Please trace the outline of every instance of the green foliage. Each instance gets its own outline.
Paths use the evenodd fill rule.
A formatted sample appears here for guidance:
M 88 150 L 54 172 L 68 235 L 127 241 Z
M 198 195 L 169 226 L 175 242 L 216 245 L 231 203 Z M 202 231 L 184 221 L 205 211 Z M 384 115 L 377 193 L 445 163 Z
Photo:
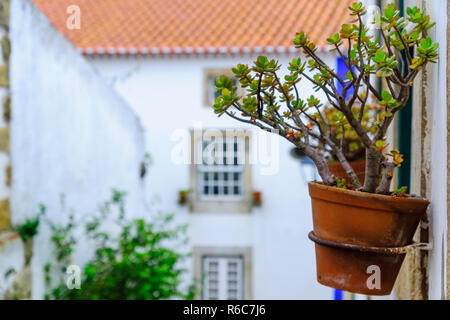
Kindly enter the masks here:
M 428 38 L 421 39 L 419 43 L 419 45 L 417 49 L 418 59 L 420 61 L 426 61 L 435 63 L 438 57 L 437 48 L 438 50 L 438 43 L 433 43 L 430 37 L 426 37 Z
M 183 205 L 187 203 L 188 199 L 188 195 L 193 192 L 193 189 L 189 188 L 189 189 L 180 190 L 179 193 L 178 204 Z
M 302 49 L 303 55 L 292 59 L 288 66 L 288 73 L 281 77 L 276 73 L 280 68 L 278 61 L 260 55 L 251 65 L 240 64 L 232 69 L 238 84 L 224 76 L 217 80 L 216 86 L 219 97 L 215 100 L 214 111 L 220 115 L 225 114 L 239 121 L 251 124 L 269 132 L 274 132 L 287 139 L 298 148 L 316 155 L 311 159 L 323 159 L 323 155 L 340 155 L 341 162 L 351 159 L 360 154 L 357 149 L 382 151 L 378 141 L 383 141 L 396 113 L 406 105 L 410 96 L 411 87 L 420 70 L 429 63 L 435 63 L 438 58 L 438 44 L 428 36 L 428 30 L 435 25 L 425 11 L 416 7 L 408 8 L 406 17 L 401 17 L 400 12 L 394 4 L 387 4 L 382 14 L 376 15 L 374 23 L 379 27 L 376 32 L 370 32 L 365 23 L 366 10 L 362 2 L 356 2 L 349 7 L 353 21 L 343 25 L 328 38 L 327 42 L 342 59 L 349 71 L 343 78 L 338 75 L 334 67 L 329 65 L 316 53 L 317 47 L 304 31 L 300 31 L 293 38 L 294 47 Z M 301 92 L 303 80 L 309 81 L 315 91 L 319 91 L 327 98 L 328 104 L 321 103 L 317 94 L 305 99 Z M 368 192 L 376 192 L 375 177 L 372 171 L 367 180 Z M 326 170 L 319 170 L 325 184 L 332 185 L 336 183 Z M 372 159 L 365 170 L 371 171 L 378 170 L 378 161 Z M 373 81 L 375 76 L 381 78 L 383 85 L 381 91 Z M 379 110 L 367 110 L 369 104 L 376 105 Z M 317 166 L 324 167 L 321 160 L 313 160 Z M 326 111 L 330 108 L 336 109 L 337 113 Z M 354 178 L 352 184 L 358 188 L 358 183 Z M 348 174 L 354 177 L 350 169 Z M 343 89 L 338 90 L 338 83 Z
M 331 45 L 337 45 L 339 46 L 343 44 L 343 41 L 342 41 L 339 33 L 335 33 L 334 35 L 327 39 L 327 42 Z
M 400 167 L 404 160 L 403 157 L 402 153 L 401 155 L 398 149 L 394 149 L 387 155 L 391 157 L 392 157 L 392 162 L 396 167 Z
M 387 77 L 392 75 L 394 71 L 393 70 L 397 67 L 398 63 L 395 56 L 389 56 L 384 50 L 380 49 L 376 51 L 375 56 L 372 57 L 372 59 L 376 64 L 378 69 L 377 73 L 376 73 L 378 77 Z
M 60 271 L 64 272 L 67 265 L 72 264 L 71 255 L 73 254 L 74 248 L 76 244 L 76 240 L 73 233 L 75 226 L 73 214 L 69 216 L 69 221 L 66 225 L 60 226 L 53 225 L 51 226 L 53 234 L 52 233 L 51 240 L 55 247 L 55 257 L 58 262 L 63 263 L 64 267 Z
M 416 7 L 408 7 L 406 11 L 406 12 L 408 16 L 408 20 L 415 24 L 415 26 L 414 30 L 417 32 L 423 32 L 428 30 L 432 28 L 435 24 L 436 23 L 430 23 L 430 16 L 426 14 L 426 12 L 425 11 L 421 11 L 418 7 L 414 6 Z
M 388 91 L 383 91 L 382 94 L 382 99 L 380 102 L 380 104 L 385 106 L 388 108 L 396 108 L 400 105 L 399 104 L 392 96 Z
M 374 146 L 372 148 L 380 152 L 381 153 L 387 148 L 388 144 L 386 144 L 385 140 L 387 139 L 381 139 L 376 141 Z
M 45 214 L 46 208 L 45 206 L 41 205 L 39 207 L 39 211 L 35 218 L 29 219 L 28 219 L 22 224 L 16 227 L 20 235 L 22 240 L 25 242 L 30 239 L 34 237 L 38 232 L 40 221 L 41 216 Z
M 238 91 L 231 78 L 223 76 L 217 80 L 216 87 L 220 96 L 215 100 L 214 109 L 216 113 L 221 114 L 241 100 L 245 101 L 243 108 L 250 117 L 256 117 L 255 112 L 262 106 L 266 106 L 265 110 L 271 119 L 278 117 L 272 113 L 277 112 L 276 93 L 282 93 L 279 99 L 281 103 L 289 99 L 293 106 L 303 105 L 293 93 L 294 87 L 300 81 L 306 65 L 315 73 L 312 78 L 316 91 L 329 86 L 336 76 L 330 68 L 320 63 L 312 57 L 317 47 L 304 32 L 300 32 L 295 35 L 293 42 L 295 46 L 303 49 L 308 59 L 304 61 L 300 58 L 296 58 L 291 61 L 288 68 L 290 73 L 284 77 L 285 82 L 281 83 L 274 73 L 281 68 L 277 61 L 271 60 L 264 56 L 259 56 L 252 67 L 241 64 L 232 69 L 242 88 L 248 88 L 247 96 L 241 97 L 237 95 Z M 428 62 L 435 62 L 438 57 L 438 43 L 434 43 L 430 37 L 426 36 L 426 31 L 433 26 L 428 15 L 416 7 L 407 9 L 407 19 L 400 17 L 399 10 L 391 3 L 385 9 L 380 19 L 386 40 L 390 45 L 399 50 L 405 50 L 405 45 L 409 47 L 417 47 L 417 56 L 411 59 L 410 69 L 419 70 Z M 326 40 L 337 50 L 348 41 L 358 42 L 348 48 L 349 56 L 349 63 L 360 69 L 360 63 L 365 62 L 361 71 L 368 75 L 373 74 L 383 78 L 394 77 L 398 64 L 397 55 L 392 53 L 386 46 L 381 46 L 373 35 L 368 35 L 366 26 L 362 24 L 343 24 L 340 31 Z M 383 93 L 383 98 L 380 103 L 390 109 L 400 107 L 400 102 L 397 98 Z M 354 3 L 350 8 L 351 14 L 359 20 L 366 12 L 362 3 Z M 346 83 L 354 81 L 355 75 L 350 71 L 342 81 Z M 292 112 L 284 113 L 288 119 L 296 116 Z M 406 29 L 407 24 L 412 24 L 412 28 Z M 388 116 L 392 111 L 386 110 Z
M 95 244 L 95 255 L 84 267 L 81 276 L 81 288 L 69 290 L 63 278 L 59 279 L 56 287 L 52 288 L 46 298 L 51 299 L 165 299 L 177 297 L 191 300 L 195 294 L 195 288 L 191 286 L 188 290 L 180 291 L 179 287 L 182 275 L 187 271 L 178 265 L 187 255 L 169 248 L 169 244 L 178 245 L 186 243 L 186 225 L 172 227 L 174 215 L 159 214 L 151 223 L 141 219 L 126 220 L 125 215 L 125 192 L 114 191 L 112 199 L 101 206 L 98 213 L 89 220 L 84 226 L 87 238 Z M 52 266 L 49 262 L 45 267 L 46 281 L 49 287 L 52 283 L 51 273 L 59 268 L 60 274 L 64 273 L 68 265 L 72 263 L 71 256 L 77 242 L 74 236 L 74 232 L 77 226 L 72 218 L 66 226 L 52 228 L 54 233 L 52 237 L 57 262 L 57 266 Z M 112 232 L 102 226 L 104 221 L 115 221 L 115 225 L 119 226 L 119 232 Z M 114 211 L 119 217 L 114 220 L 111 216 Z
M 353 4 L 351 4 L 353 5 L 349 8 L 351 12 L 351 15 L 355 16 L 356 15 L 364 15 L 366 13 L 363 4 L 361 2 L 357 2 Z
M 336 183 L 336 187 L 338 188 L 347 189 L 347 185 L 346 180 L 345 178 L 341 179 L 340 179 L 336 177 L 335 179 Z
M 393 190 L 392 193 L 393 196 L 400 197 L 405 196 L 405 195 L 407 191 L 407 187 L 405 186 L 402 187 L 398 189 Z
M 243 109 L 250 113 L 252 113 L 256 111 L 257 109 L 257 99 L 254 97 L 248 97 L 243 99 Z

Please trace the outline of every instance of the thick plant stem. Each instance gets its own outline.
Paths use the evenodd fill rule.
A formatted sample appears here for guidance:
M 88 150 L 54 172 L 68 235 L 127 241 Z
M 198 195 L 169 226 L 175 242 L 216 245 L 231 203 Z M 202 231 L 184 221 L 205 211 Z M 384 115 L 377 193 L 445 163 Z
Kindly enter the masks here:
M 355 189 L 357 189 L 361 187 L 360 181 L 359 180 L 353 169 L 345 157 L 342 151 L 339 150 L 336 154 L 337 157 L 342 166 L 350 178 Z
M 396 166 L 392 163 L 387 161 L 383 161 L 382 165 L 383 167 L 383 174 L 382 179 L 378 188 L 377 191 L 378 194 L 384 194 L 386 195 L 390 193 L 390 187 L 393 176 L 393 171 L 395 167 Z
M 366 148 L 366 166 L 365 171 L 366 173 L 365 178 L 365 182 L 362 191 L 371 193 L 375 193 L 378 183 L 379 160 L 379 155 L 378 151 L 372 148 Z
M 326 162 L 321 155 L 314 151 L 311 147 L 307 146 L 307 147 L 303 149 L 303 150 L 308 157 L 309 156 L 316 166 L 318 170 L 318 172 L 322 180 L 325 185 L 331 186 L 336 184 L 335 177 L 329 170 L 328 166 Z

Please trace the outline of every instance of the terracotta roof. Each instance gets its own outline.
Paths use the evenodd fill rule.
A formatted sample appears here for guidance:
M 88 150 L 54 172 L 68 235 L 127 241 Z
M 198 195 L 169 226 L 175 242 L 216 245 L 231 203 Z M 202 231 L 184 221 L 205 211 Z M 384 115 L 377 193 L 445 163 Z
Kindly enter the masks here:
M 85 54 L 194 54 L 282 52 L 293 50 L 292 41 L 296 32 L 305 31 L 322 49 L 326 47 L 326 38 L 338 30 L 341 24 L 350 21 L 348 6 L 356 0 L 32 0 L 58 30 Z M 81 29 L 73 30 L 67 29 L 66 22 L 69 16 L 66 9 L 71 5 L 79 5 L 81 12 Z

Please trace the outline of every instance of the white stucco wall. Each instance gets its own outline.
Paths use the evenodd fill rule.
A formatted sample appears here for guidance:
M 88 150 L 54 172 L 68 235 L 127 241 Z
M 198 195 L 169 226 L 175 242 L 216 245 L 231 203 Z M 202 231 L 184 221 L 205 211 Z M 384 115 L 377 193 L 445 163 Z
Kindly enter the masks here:
M 143 183 L 139 176 L 141 163 L 144 159 L 145 144 L 143 130 L 136 114 L 97 73 L 87 61 L 54 29 L 43 15 L 28 0 L 11 0 L 11 82 L 12 100 L 11 145 L 12 179 L 11 204 L 13 224 L 17 224 L 37 213 L 39 202 L 47 206 L 47 218 L 54 221 L 64 221 L 71 210 L 78 215 L 88 214 L 94 211 L 98 205 L 109 199 L 113 188 L 128 192 L 127 200 L 128 212 L 135 214 L 143 212 Z M 48 242 L 50 234 L 44 223 L 35 241 L 33 262 L 33 298 L 41 298 L 44 290 L 43 266 L 49 259 L 51 247 Z M 81 261 L 86 248 L 81 247 L 73 262 Z M 65 195 L 67 210 L 63 213 L 60 202 L 61 195 Z
M 427 100 L 430 106 L 431 113 L 428 118 L 430 132 L 426 134 L 430 140 L 431 150 L 429 155 L 431 172 L 429 176 L 430 192 L 429 198 L 430 202 L 430 239 L 432 246 L 429 256 L 428 280 L 429 286 L 429 299 L 445 299 L 446 291 L 446 260 L 448 231 L 447 226 L 447 175 L 446 175 L 448 163 L 446 145 L 447 147 L 447 114 L 448 110 L 447 93 L 447 59 L 445 52 L 447 45 L 447 18 L 446 1 L 426 1 L 426 9 L 436 23 L 431 35 L 434 41 L 439 42 L 440 58 L 437 63 L 428 67 Z
M 148 149 L 155 160 L 148 179 L 148 191 L 159 198 L 159 206 L 166 210 L 175 211 L 180 222 L 189 222 L 190 246 L 253 247 L 253 299 L 332 299 L 333 290 L 316 283 L 314 245 L 306 236 L 312 229 L 312 221 L 309 196 L 299 163 L 288 154 L 292 146 L 283 139 L 271 135 L 279 149 L 270 150 L 276 169 L 272 174 L 264 175 L 263 170 L 268 170 L 270 166 L 259 163 L 253 166 L 252 183 L 254 190 L 263 191 L 263 205 L 249 214 L 219 213 L 192 214 L 185 208 L 177 205 L 178 190 L 189 188 L 189 165 L 174 163 L 171 158 L 172 150 L 180 144 L 178 133 L 182 130 L 189 130 L 201 123 L 202 128 L 251 128 L 225 116 L 218 119 L 211 109 L 203 105 L 203 73 L 205 69 L 228 69 L 239 63 L 251 63 L 256 56 L 207 56 L 183 57 L 134 57 L 93 58 L 92 62 L 116 88 L 129 104 L 138 112 L 146 129 Z M 278 58 L 286 71 L 290 56 L 281 54 Z M 302 88 L 302 97 L 308 97 L 314 92 L 310 85 Z M 332 55 L 325 55 L 324 59 L 334 66 L 336 58 Z M 254 130 L 254 138 L 264 134 L 258 130 Z

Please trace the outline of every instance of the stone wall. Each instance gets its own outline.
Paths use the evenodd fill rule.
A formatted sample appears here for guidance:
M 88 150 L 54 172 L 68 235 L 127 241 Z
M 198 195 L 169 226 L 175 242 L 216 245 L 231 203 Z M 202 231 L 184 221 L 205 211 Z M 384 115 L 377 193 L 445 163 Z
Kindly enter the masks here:
M 1 46 L 0 65 L 0 298 L 2 298 L 9 287 L 13 284 L 16 273 L 20 271 L 24 266 L 24 247 L 19 234 L 11 229 L 10 195 L 11 175 L 11 169 L 9 152 L 10 138 L 9 140 L 10 133 L 9 128 L 11 99 L 10 98 L 10 81 L 9 73 L 10 47 L 9 34 L 10 12 L 10 0 L 0 0 L 0 42 Z
M 10 46 L 8 30 L 9 28 L 9 0 L 2 0 L 0 3 L 0 34 L 2 53 L 0 56 L 0 231 L 9 229 L 11 224 L 9 200 L 10 188 L 10 175 L 11 169 L 9 157 L 9 131 L 10 105 L 9 82 L 9 68 Z

